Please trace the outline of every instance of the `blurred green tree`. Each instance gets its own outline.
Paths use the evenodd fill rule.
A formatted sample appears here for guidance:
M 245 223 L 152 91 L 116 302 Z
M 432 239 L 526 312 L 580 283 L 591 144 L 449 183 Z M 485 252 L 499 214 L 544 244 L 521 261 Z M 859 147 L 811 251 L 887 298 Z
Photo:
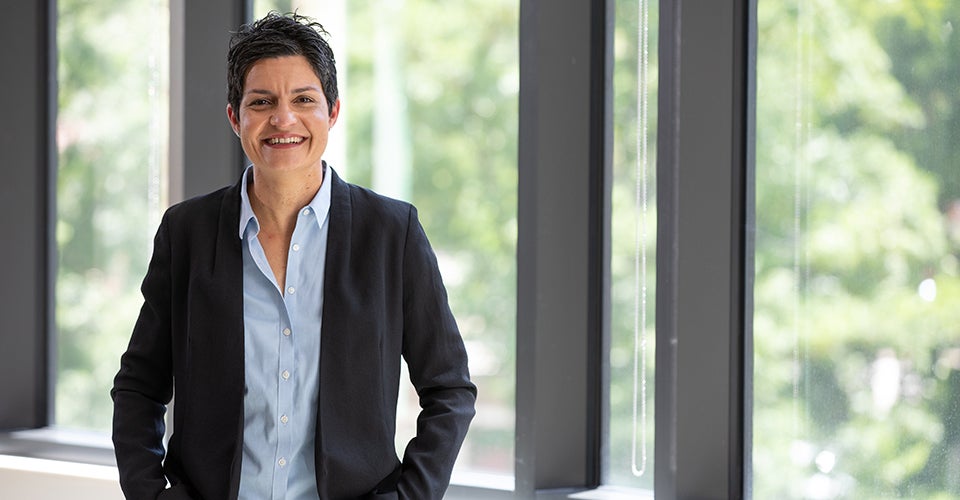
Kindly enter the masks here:
M 956 197 L 955 146 L 940 141 L 960 133 L 953 114 L 943 114 L 944 107 L 954 111 L 959 96 L 944 87 L 946 76 L 958 72 L 958 59 L 948 55 L 957 42 L 948 27 L 959 20 L 960 10 L 950 3 L 801 0 L 788 2 L 760 2 L 758 30 L 757 164 L 754 411 L 754 495 L 758 498 L 952 498 L 960 493 L 957 400 L 958 289 L 957 244 L 949 238 L 945 201 Z
M 166 5 L 157 0 L 103 0 L 95 2 L 64 0 L 57 2 L 57 59 L 58 77 L 56 238 L 57 250 L 55 298 L 57 370 L 54 420 L 57 425 L 105 431 L 110 429 L 112 406 L 108 392 L 140 304 L 138 285 L 144 274 L 161 203 L 160 182 L 166 133 L 163 125 L 166 112 L 164 72 L 166 25 L 161 22 Z
M 518 12 L 517 2 L 480 0 L 450 3 L 433 0 L 406 0 L 395 22 L 397 35 L 404 40 L 399 55 L 404 97 L 411 166 L 410 201 L 417 205 L 423 223 L 440 260 L 451 303 L 466 342 L 473 348 L 474 378 L 480 389 L 480 406 L 483 412 L 472 426 L 464 458 L 475 468 L 511 473 L 513 468 L 516 305 L 517 173 L 517 119 L 519 78 L 517 46 Z M 397 118 L 383 115 L 391 108 L 376 106 L 375 13 L 379 2 L 350 4 L 346 65 L 350 89 L 348 138 L 349 180 L 374 187 L 376 170 L 396 167 L 376 158 L 373 141 L 377 121 Z

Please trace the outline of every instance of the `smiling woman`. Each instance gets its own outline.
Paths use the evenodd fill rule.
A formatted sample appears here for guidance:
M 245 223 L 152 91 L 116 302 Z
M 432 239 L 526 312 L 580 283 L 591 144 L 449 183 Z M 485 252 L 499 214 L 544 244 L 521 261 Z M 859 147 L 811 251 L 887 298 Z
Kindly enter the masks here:
M 423 0 L 361 2 L 304 0 L 254 1 L 255 19 L 271 11 L 296 12 L 317 19 L 330 33 L 328 40 L 338 56 L 339 93 L 343 101 L 325 158 L 347 180 L 370 186 L 379 193 L 414 202 L 437 255 L 452 307 L 469 351 L 471 376 L 479 388 L 478 411 L 454 471 L 460 481 L 489 480 L 488 473 L 504 475 L 500 483 L 511 487 L 514 468 L 515 388 L 517 189 L 518 1 L 446 2 Z M 417 394 L 405 390 L 399 402 L 397 448 L 401 451 L 416 431 Z
M 228 116 L 252 164 L 234 185 L 178 203 L 166 210 L 156 235 L 152 258 L 142 284 L 143 305 L 114 381 L 113 439 L 122 488 L 128 497 L 153 498 L 165 490 L 177 497 L 230 498 L 238 490 L 241 498 L 442 498 L 474 411 L 476 388 L 470 381 L 464 344 L 448 304 L 436 259 L 413 206 L 344 181 L 321 159 L 340 105 L 327 106 L 323 94 L 335 95 L 335 80 L 321 69 L 333 65 L 333 55 L 316 24 L 301 16 L 270 14 L 232 33 L 227 61 L 231 82 Z M 417 433 L 400 456 L 393 450 L 401 355 L 421 404 Z M 174 393 L 173 430 L 166 447 L 164 435 L 166 410 Z

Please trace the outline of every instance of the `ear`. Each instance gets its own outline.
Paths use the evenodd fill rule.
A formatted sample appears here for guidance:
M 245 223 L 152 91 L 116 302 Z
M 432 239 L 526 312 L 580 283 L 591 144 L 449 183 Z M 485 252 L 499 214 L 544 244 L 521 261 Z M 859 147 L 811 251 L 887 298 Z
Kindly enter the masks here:
M 340 108 L 341 102 L 339 97 L 334 103 L 329 112 L 329 127 L 327 127 L 331 129 L 336 122 L 339 115 Z
M 235 134 L 239 137 L 240 135 L 240 130 L 239 117 L 230 104 L 227 104 L 226 109 L 227 116 L 233 130 Z

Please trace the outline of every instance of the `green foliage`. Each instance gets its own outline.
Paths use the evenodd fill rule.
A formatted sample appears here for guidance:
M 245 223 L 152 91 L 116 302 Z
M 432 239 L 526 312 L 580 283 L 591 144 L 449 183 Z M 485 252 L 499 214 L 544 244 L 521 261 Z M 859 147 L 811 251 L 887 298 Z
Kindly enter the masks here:
M 159 96 L 166 89 L 160 78 L 166 34 L 165 25 L 155 23 L 162 5 L 150 0 L 118 0 L 93 2 L 62 0 L 58 2 L 58 75 L 59 83 L 57 137 L 59 153 L 57 176 L 57 216 L 56 323 L 57 371 L 55 406 L 55 420 L 58 425 L 108 431 L 112 412 L 109 390 L 139 306 L 138 285 L 144 273 L 158 214 L 164 108 Z
M 758 23 L 757 150 L 753 485 L 754 497 L 949 498 L 960 495 L 960 282 L 960 221 L 950 218 L 952 204 L 960 198 L 960 94 L 955 83 L 960 81 L 960 2 L 894 2 L 807 0 L 759 1 Z M 486 360 L 478 375 L 482 410 L 464 452 L 474 467 L 510 472 L 513 461 L 517 174 L 517 4 L 507 0 L 407 0 L 395 23 L 403 44 L 399 54 L 412 159 L 411 196 L 442 262 L 452 304 L 466 339 Z M 57 423 L 106 430 L 111 407 L 107 392 L 140 302 L 137 286 L 144 272 L 156 215 L 160 156 L 157 145 L 160 60 L 143 55 L 164 51 L 151 0 L 58 1 L 59 79 L 57 237 Z M 636 479 L 629 472 L 632 451 L 635 269 L 637 121 L 637 4 L 618 1 L 614 47 L 614 158 L 611 301 L 609 481 L 648 488 L 653 474 Z M 370 186 L 376 166 L 371 142 L 379 110 L 374 97 L 376 2 L 350 2 L 346 68 L 350 180 Z M 650 89 L 650 161 L 653 166 L 657 73 L 655 58 L 646 79 Z M 648 238 L 647 290 L 654 297 L 653 237 Z M 655 235 L 655 193 L 650 189 L 647 234 Z M 649 356 L 647 401 L 653 403 L 653 356 Z M 641 328 L 652 345 L 653 307 Z M 295 8 L 294 1 L 262 3 L 283 12 Z M 921 283 L 935 283 L 935 296 L 918 294 Z M 127 44 L 132 32 L 155 34 Z M 652 442 L 653 408 L 645 424 Z M 657 52 L 655 29 L 649 54 Z
M 512 473 L 513 451 L 516 305 L 517 169 L 518 27 L 518 6 L 508 0 L 456 2 L 432 0 L 406 0 L 397 17 L 390 19 L 400 40 L 400 64 L 406 117 L 401 117 L 411 142 L 411 197 L 440 260 L 452 307 L 471 352 L 471 361 L 481 361 L 484 367 L 473 374 L 479 389 L 479 412 L 460 460 L 476 468 Z M 384 8 L 383 2 L 352 3 L 348 18 L 347 95 L 342 106 L 349 114 L 348 149 L 350 181 L 371 186 L 376 168 L 393 168 L 397 165 L 375 165 L 373 140 L 376 120 L 396 118 L 384 116 L 376 101 L 374 48 L 377 8 Z
M 758 15 L 757 192 L 753 477 L 755 498 L 945 498 L 960 495 L 957 388 L 958 297 L 957 241 L 948 234 L 949 218 L 943 209 L 959 195 L 954 141 L 940 141 L 960 133 L 951 113 L 960 103 L 960 93 L 945 91 L 943 77 L 960 71 L 952 25 L 960 20 L 956 2 L 893 2 L 797 0 L 789 2 L 761 2 Z

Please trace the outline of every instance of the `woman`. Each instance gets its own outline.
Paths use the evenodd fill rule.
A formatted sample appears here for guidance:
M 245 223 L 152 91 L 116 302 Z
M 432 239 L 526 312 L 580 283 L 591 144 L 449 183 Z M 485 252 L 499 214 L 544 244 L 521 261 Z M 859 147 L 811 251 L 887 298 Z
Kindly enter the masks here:
M 114 440 L 122 488 L 128 498 L 403 498 L 420 499 L 441 498 L 448 485 L 452 467 L 474 413 L 476 387 L 470 382 L 464 346 L 452 314 L 433 253 L 412 206 L 342 181 L 322 159 L 329 132 L 340 112 L 333 55 L 319 25 L 300 16 L 271 14 L 234 34 L 228 56 L 228 119 L 252 164 L 235 185 L 170 207 L 157 232 L 153 256 L 142 287 L 145 302 L 114 382 Z M 422 406 L 416 435 L 400 460 L 393 449 L 401 356 L 405 359 Z M 168 451 L 163 446 L 165 408 L 175 393 L 176 405 Z

